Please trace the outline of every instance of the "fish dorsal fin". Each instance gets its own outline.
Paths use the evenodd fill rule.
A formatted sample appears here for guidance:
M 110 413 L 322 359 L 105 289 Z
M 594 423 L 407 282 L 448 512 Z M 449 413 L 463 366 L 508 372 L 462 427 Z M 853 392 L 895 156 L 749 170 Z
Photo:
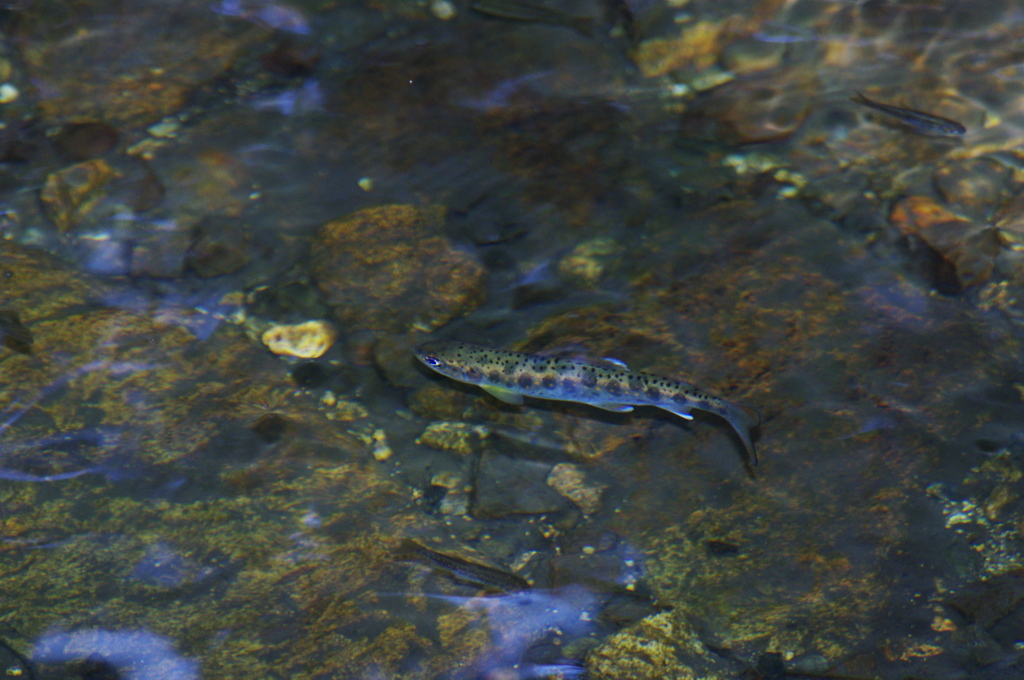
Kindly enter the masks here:
M 635 409 L 632 405 L 617 403 L 607 403 L 593 402 L 595 403 L 588 402 L 593 406 L 608 411 L 624 413 L 633 411 Z
M 546 349 L 535 353 L 535 355 L 545 357 L 570 361 L 576 363 L 589 365 L 601 368 L 611 368 L 625 370 L 629 370 L 626 363 L 616 358 L 608 357 L 596 358 L 588 354 L 582 346 L 566 346 Z
M 493 386 L 488 386 L 480 385 L 487 393 L 504 402 L 511 404 L 522 404 L 524 400 L 522 395 L 506 388 Z
M 629 371 L 630 369 L 622 359 L 613 358 L 609 356 L 594 357 L 587 354 L 575 354 L 561 357 L 566 359 L 575 364 L 584 364 L 599 369 L 612 369 L 616 371 Z

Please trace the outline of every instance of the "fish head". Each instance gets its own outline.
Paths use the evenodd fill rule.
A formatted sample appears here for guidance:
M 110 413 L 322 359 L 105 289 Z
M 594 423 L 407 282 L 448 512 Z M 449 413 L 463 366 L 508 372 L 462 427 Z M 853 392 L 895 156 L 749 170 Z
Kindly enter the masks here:
M 417 359 L 434 371 L 453 379 L 465 382 L 475 382 L 476 374 L 469 360 L 469 351 L 462 351 L 464 344 L 459 342 L 447 340 L 439 340 L 426 342 L 415 347 L 413 351 Z

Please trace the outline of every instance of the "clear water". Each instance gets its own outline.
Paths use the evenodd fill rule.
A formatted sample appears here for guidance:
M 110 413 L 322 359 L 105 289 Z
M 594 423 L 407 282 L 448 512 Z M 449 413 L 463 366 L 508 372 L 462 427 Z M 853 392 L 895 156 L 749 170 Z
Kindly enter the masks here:
M 1017 2 L 493 2 L 203 2 L 33 2 L 5 5 L 0 75 L 0 309 L 17 313 L 34 342 L 0 347 L 0 661 L 10 676 L 45 678 L 928 678 L 1018 678 L 1023 668 L 1024 379 L 1021 360 L 1022 10 Z M 728 424 L 708 414 L 689 422 L 650 408 L 618 415 L 579 404 L 534 401 L 515 407 L 418 367 L 409 350 L 428 338 L 456 338 L 501 348 L 625 362 L 632 368 L 682 379 L 761 411 L 754 468 Z M 277 356 L 261 340 L 268 328 L 327 320 L 337 337 L 320 358 Z M 850 101 L 856 91 L 880 102 L 961 122 L 966 134 L 939 136 Z M 466 563 L 518 574 L 533 586 L 523 594 L 487 587 Z M 433 549 L 459 568 L 401 554 L 403 538 Z

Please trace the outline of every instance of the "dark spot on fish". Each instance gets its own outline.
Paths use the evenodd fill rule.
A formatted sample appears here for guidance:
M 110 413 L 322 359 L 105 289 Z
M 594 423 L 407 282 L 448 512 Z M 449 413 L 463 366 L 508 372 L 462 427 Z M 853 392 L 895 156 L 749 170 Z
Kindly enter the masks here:
M 711 410 L 711 406 L 708 401 L 704 400 L 699 400 L 694 404 L 694 408 L 707 411 Z
M 554 387 L 557 383 L 557 379 L 553 376 L 545 375 L 541 381 L 542 386 L 549 389 Z
M 616 381 L 611 381 L 606 385 L 605 389 L 609 394 L 614 396 L 618 396 L 622 394 L 622 388 L 621 384 Z
M 480 372 L 476 369 L 472 367 L 467 367 L 464 372 L 466 377 L 472 380 L 477 380 L 481 378 Z
M 592 372 L 586 372 L 582 378 L 582 383 L 585 387 L 592 388 L 596 386 L 598 381 L 596 377 Z
M 576 381 L 571 378 L 565 378 L 562 382 L 562 386 L 565 391 L 573 394 L 576 390 Z
M 673 395 L 673 400 L 679 403 L 687 403 L 689 400 L 685 392 L 681 392 Z
M 526 374 L 520 375 L 517 381 L 520 386 L 526 388 L 533 386 L 533 381 L 532 377 Z
M 648 397 L 655 400 L 660 399 L 661 395 L 660 390 L 654 387 L 650 387 L 647 391 Z
M 495 370 L 491 370 L 487 375 L 488 379 L 493 382 L 499 382 L 502 376 L 500 372 Z

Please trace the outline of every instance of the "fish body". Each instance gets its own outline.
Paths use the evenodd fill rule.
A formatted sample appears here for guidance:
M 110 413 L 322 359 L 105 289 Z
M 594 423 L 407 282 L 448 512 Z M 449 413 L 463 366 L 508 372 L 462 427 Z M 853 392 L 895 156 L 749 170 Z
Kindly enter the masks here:
M 915 130 L 928 134 L 961 135 L 966 132 L 966 128 L 957 121 L 903 107 L 899 107 L 881 103 L 871 99 L 858 92 L 850 99 L 855 102 L 894 117 Z
M 584 362 L 489 348 L 459 341 L 441 340 L 421 344 L 413 350 L 418 359 L 433 370 L 457 381 L 478 385 L 492 395 L 509 403 L 522 403 L 524 397 L 583 403 L 614 412 L 631 412 L 634 406 L 655 406 L 686 419 L 692 419 L 690 412 L 694 409 L 710 412 L 725 419 L 737 432 L 753 464 L 758 464 L 750 433 L 761 421 L 756 410 L 714 396 L 684 382 L 622 367 L 604 367 Z
M 423 563 L 439 568 L 463 580 L 479 585 L 498 589 L 507 593 L 515 593 L 530 590 L 530 585 L 526 580 L 512 573 L 466 560 L 462 558 L 432 550 L 410 539 L 402 539 L 396 556 L 398 559 Z

